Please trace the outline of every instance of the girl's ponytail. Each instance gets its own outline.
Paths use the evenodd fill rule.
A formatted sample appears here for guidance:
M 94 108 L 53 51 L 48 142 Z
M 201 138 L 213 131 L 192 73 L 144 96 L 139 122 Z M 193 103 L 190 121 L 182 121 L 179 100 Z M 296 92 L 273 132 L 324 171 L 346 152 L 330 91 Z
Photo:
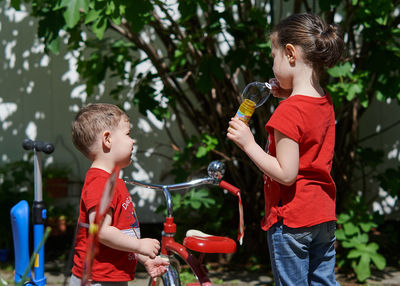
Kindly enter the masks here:
M 334 66 L 341 58 L 344 46 L 343 41 L 341 37 L 339 32 L 339 28 L 335 25 L 330 24 L 326 26 L 324 30 L 321 31 L 319 35 L 316 35 L 315 40 L 315 50 L 310 52 L 311 58 L 314 58 L 316 63 L 321 66 L 330 67 Z

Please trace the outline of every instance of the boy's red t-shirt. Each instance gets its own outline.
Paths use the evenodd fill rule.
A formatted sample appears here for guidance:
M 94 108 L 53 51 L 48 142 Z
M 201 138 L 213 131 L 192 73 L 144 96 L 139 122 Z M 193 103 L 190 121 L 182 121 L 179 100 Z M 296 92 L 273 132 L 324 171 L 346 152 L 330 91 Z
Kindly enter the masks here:
M 137 262 L 136 255 L 132 253 L 116 250 L 99 243 L 98 246 L 98 251 L 94 258 L 92 270 L 92 281 L 129 281 L 134 279 Z M 116 183 L 116 187 L 114 196 L 110 206 L 113 211 L 112 225 L 125 233 L 134 237 L 140 238 L 140 230 L 132 199 L 122 179 L 118 178 Z M 95 168 L 90 168 L 87 173 L 82 191 L 80 205 L 80 211 L 78 224 L 81 222 L 87 224 L 89 223 L 88 213 L 90 209 L 95 208 L 99 202 L 103 192 L 105 184 L 110 174 L 103 170 Z M 72 273 L 81 279 L 83 270 L 87 247 L 88 229 L 80 226 L 77 235 L 75 247 L 74 264 Z
M 294 228 L 312 226 L 324 222 L 336 220 L 335 210 L 336 198 L 336 186 L 331 176 L 332 160 L 334 151 L 335 133 L 335 117 L 331 97 L 327 94 L 323 97 L 318 98 L 301 95 L 295 95 L 281 101 L 266 125 L 266 129 L 269 135 L 267 150 L 270 155 L 276 156 L 276 149 L 274 135 L 274 128 L 298 143 L 299 147 L 299 170 L 295 183 L 290 186 L 285 186 L 264 175 L 265 215 L 261 223 L 263 229 L 267 230 L 281 218 L 284 225 Z

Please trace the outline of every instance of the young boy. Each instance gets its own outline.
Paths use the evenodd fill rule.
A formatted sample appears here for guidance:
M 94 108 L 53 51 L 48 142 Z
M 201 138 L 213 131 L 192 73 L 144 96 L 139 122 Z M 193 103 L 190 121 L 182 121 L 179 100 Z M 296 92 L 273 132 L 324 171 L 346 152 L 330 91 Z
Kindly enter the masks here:
M 135 141 L 130 136 L 130 123 L 128 115 L 116 106 L 111 104 L 89 104 L 78 113 L 72 126 L 72 136 L 74 145 L 93 163 L 86 175 L 81 197 L 78 225 L 87 225 L 94 221 L 96 207 L 100 200 L 106 182 L 115 165 L 121 168 L 127 167 L 131 162 L 131 155 Z M 105 216 L 103 225 L 99 231 L 99 242 L 98 251 L 94 258 L 91 275 L 93 285 L 127 285 L 127 281 L 134 280 L 137 261 L 141 262 L 152 277 L 161 276 L 166 270 L 167 262 L 157 256 L 160 246 L 159 240 L 145 238 L 141 239 L 139 226 L 131 197 L 122 179 L 117 179 L 115 193 L 108 212 Z M 83 271 L 87 247 L 88 235 L 87 228 L 79 227 L 75 247 L 74 263 L 70 285 L 80 285 Z

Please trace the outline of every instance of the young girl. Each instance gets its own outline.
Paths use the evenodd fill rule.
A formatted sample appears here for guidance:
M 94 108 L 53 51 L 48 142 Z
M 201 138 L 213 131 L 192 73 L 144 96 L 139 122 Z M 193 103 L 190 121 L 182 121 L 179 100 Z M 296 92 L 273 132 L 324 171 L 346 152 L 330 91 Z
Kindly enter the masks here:
M 275 97 L 284 98 L 274 112 L 266 126 L 269 137 L 266 152 L 256 143 L 248 126 L 234 117 L 229 123 L 227 137 L 242 149 L 264 174 L 265 216 L 262 221 L 262 229 L 267 231 L 268 242 L 272 268 L 276 285 L 337 285 L 334 270 L 335 262 L 334 235 L 336 218 L 335 213 L 336 187 L 330 174 L 334 149 L 335 135 L 335 117 L 331 98 L 319 84 L 319 76 L 325 67 L 331 67 L 340 59 L 344 45 L 336 27 L 325 24 L 320 17 L 309 14 L 295 14 L 285 19 L 278 24 L 271 35 L 271 53 L 274 61 L 273 70 L 275 77 L 272 92 Z

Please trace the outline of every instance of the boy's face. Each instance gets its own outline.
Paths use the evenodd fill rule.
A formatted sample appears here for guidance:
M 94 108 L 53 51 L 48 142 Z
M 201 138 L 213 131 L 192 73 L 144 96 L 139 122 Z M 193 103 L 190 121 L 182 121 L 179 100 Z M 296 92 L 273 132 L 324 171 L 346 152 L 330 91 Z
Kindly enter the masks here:
M 130 124 L 128 120 L 124 118 L 122 118 L 117 127 L 111 131 L 112 146 L 110 152 L 112 152 L 112 156 L 115 162 L 115 164 L 122 168 L 127 167 L 131 162 L 131 156 L 133 149 L 133 145 L 135 144 L 135 140 L 130 137 Z

